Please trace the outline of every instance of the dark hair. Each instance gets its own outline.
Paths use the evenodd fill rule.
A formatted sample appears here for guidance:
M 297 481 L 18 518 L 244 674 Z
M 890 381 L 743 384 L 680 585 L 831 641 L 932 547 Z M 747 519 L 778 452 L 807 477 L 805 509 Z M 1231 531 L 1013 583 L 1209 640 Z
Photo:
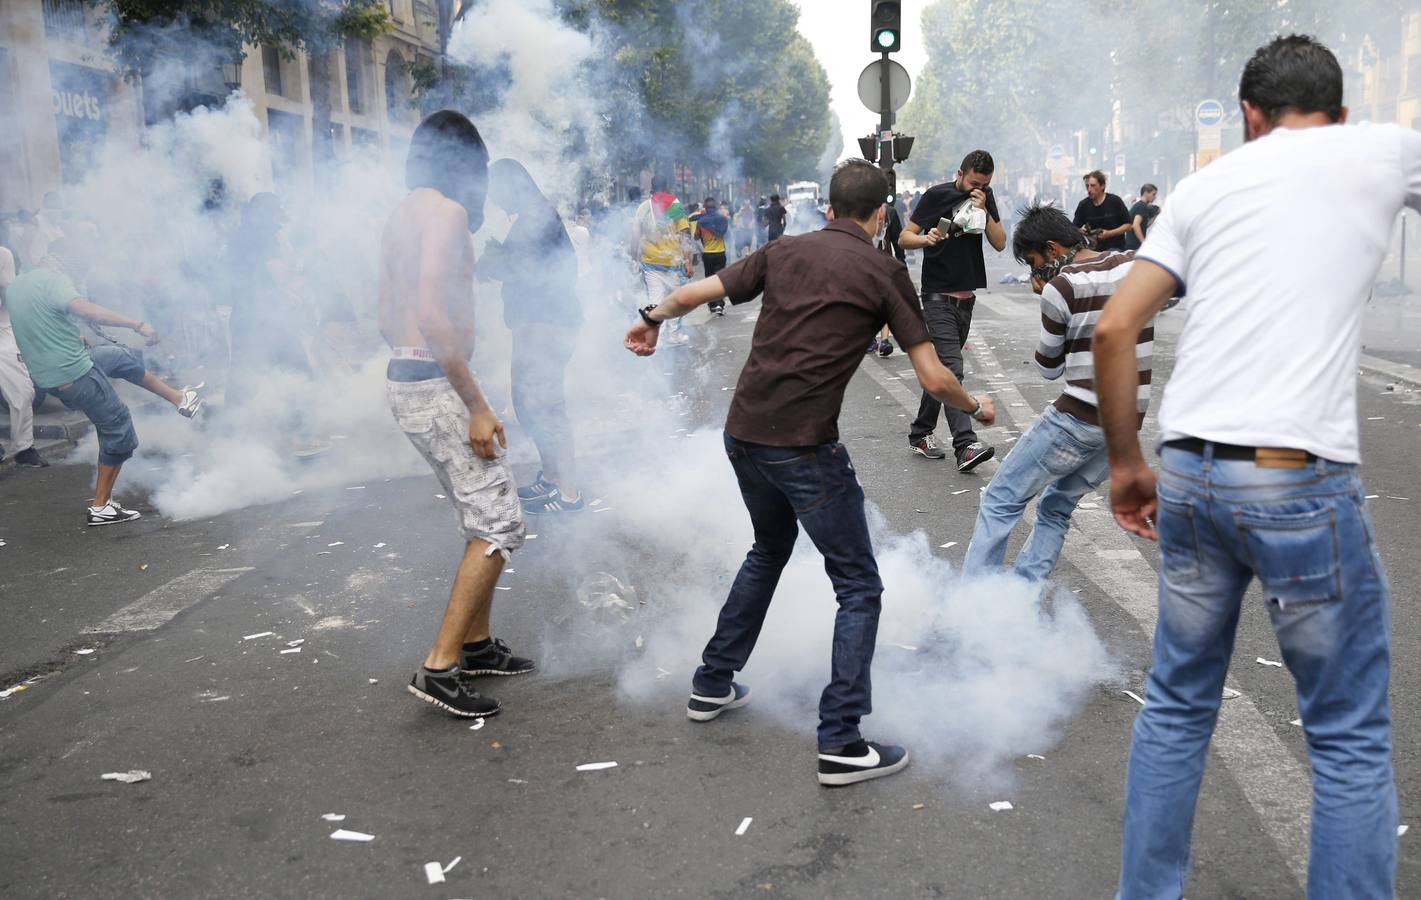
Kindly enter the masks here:
M 850 159 L 836 166 L 829 184 L 829 200 L 836 217 L 862 221 L 873 215 L 884 203 L 889 194 L 889 185 L 886 177 L 880 169 L 866 160 Z
M 663 175 L 653 175 L 650 184 L 650 189 L 652 193 L 667 192 L 669 187 L 668 178 Z
M 1333 52 L 1311 36 L 1293 34 L 1279 37 L 1257 50 L 1244 68 L 1239 85 L 1239 98 L 1260 109 L 1271 124 L 1286 112 L 1325 113 L 1333 123 L 1341 119 L 1343 102 L 1343 73 Z
M 1158 190 L 1157 186 L 1152 183 L 1147 183 L 1142 186 L 1140 192 L 1142 195 L 1146 193 L 1155 192 Z
M 1083 176 L 1083 181 L 1088 181 L 1093 179 L 1097 181 L 1104 187 L 1109 183 L 1107 177 L 1101 170 L 1094 170 Z
M 975 172 L 985 175 L 991 175 L 994 171 L 994 160 L 986 150 L 973 150 L 964 157 L 959 168 L 962 173 Z
M 428 186 L 463 206 L 468 216 L 470 233 L 477 231 L 483 221 L 488 182 L 488 151 L 476 127 L 466 116 L 453 110 L 441 110 L 426 117 L 415 130 L 410 143 L 406 166 L 406 186 L 411 189 Z
M 772 203 L 779 203 L 781 199 L 780 195 L 778 193 L 774 193 L 770 195 L 769 200 Z
M 717 204 L 716 198 L 712 197 L 706 197 L 704 202 L 705 208 L 715 208 Z
M 1019 262 L 1027 262 L 1025 254 L 1029 251 L 1045 254 L 1047 242 L 1054 242 L 1063 247 L 1082 246 L 1085 242 L 1084 237 L 1061 210 L 1051 206 L 1033 205 L 1021 208 L 1017 215 L 1018 220 L 1013 229 L 1013 256 Z

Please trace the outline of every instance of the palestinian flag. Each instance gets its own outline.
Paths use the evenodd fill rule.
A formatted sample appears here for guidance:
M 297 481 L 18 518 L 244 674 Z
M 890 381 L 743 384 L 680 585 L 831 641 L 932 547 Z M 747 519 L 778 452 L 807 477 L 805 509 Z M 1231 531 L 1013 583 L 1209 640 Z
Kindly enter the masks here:
M 651 200 L 652 206 L 655 212 L 668 222 L 674 223 L 687 217 L 686 211 L 676 196 L 663 192 L 652 193 Z

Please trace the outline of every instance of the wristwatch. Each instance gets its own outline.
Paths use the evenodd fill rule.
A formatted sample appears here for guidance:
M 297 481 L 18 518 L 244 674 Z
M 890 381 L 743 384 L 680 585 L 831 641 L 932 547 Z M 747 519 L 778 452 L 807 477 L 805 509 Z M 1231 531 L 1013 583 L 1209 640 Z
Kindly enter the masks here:
M 983 407 L 980 399 L 978 399 L 976 408 L 968 414 L 972 419 L 977 420 L 983 409 Z
M 650 312 L 656 308 L 656 304 L 650 304 L 645 307 L 640 309 L 639 313 L 644 322 L 649 326 L 655 328 L 662 324 L 660 321 L 655 320 L 650 316 Z

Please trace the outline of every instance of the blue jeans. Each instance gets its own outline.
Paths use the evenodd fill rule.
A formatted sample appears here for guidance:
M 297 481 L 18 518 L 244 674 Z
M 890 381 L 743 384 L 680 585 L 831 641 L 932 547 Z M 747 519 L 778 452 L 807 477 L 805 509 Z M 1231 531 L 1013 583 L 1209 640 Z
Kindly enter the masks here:
M 1262 468 L 1250 461 L 1215 459 L 1208 444 L 1204 455 L 1166 446 L 1162 451 L 1157 526 L 1160 538 L 1159 613 L 1145 706 L 1136 718 L 1127 776 L 1120 898 L 1181 898 L 1188 873 L 1193 816 L 1246 586 L 1258 577 L 1284 662 L 1293 675 L 1311 763 L 1313 789 L 1308 894 L 1311 898 L 1392 898 L 1396 863 L 1397 797 L 1393 778 L 1389 705 L 1389 592 L 1356 466 L 1319 461 L 1298 469 Z
M 90 355 L 95 367 L 99 369 L 107 378 L 125 380 L 141 388 L 147 371 L 143 352 L 135 348 L 119 345 L 108 344 L 90 347 Z
M 838 604 L 833 641 L 831 680 L 821 695 L 818 740 L 821 749 L 840 747 L 860 739 L 859 720 L 871 711 L 871 671 L 883 588 L 874 557 L 864 506 L 864 495 L 845 447 L 840 442 L 808 447 L 774 447 L 744 442 L 725 434 L 725 446 L 753 524 L 755 541 L 734 581 L 692 684 L 697 695 L 726 696 L 735 673 L 744 667 L 754 647 L 780 577 L 793 551 L 801 524 L 824 558 L 826 571 L 834 587 Z
M 1039 494 L 1035 525 L 1013 568 L 1018 575 L 1035 580 L 1047 579 L 1060 556 L 1073 512 L 1080 498 L 1103 482 L 1109 473 L 1103 430 L 1049 405 L 1004 459 L 983 494 L 963 569 L 968 576 L 990 573 L 1003 566 L 1009 534 L 1022 516 L 1028 503 Z
M 106 377 L 97 367 L 92 367 L 68 386 L 49 389 L 67 408 L 84 413 L 94 426 L 99 446 L 98 463 L 107 466 L 120 466 L 132 456 L 138 445 L 138 441 L 128 408 L 117 395 Z

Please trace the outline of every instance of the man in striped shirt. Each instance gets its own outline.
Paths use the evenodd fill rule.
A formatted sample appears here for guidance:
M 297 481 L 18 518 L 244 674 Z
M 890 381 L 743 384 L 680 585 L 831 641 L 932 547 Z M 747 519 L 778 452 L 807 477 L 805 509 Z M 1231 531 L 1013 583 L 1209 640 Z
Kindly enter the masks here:
M 1040 495 L 1034 528 L 1013 567 L 1017 575 L 1042 581 L 1050 574 L 1061 552 L 1071 516 L 1081 497 L 1104 481 L 1109 473 L 1104 434 L 1099 424 L 1093 377 L 1092 338 L 1098 314 L 1132 266 L 1133 252 L 1093 252 L 1065 214 L 1052 207 L 1034 206 L 1024 211 L 1012 237 L 1014 258 L 1032 267 L 1032 287 L 1041 297 L 1041 335 L 1034 361 L 1045 379 L 1066 378 L 1067 389 L 1030 427 L 1000 465 L 984 493 L 963 570 L 970 576 L 990 573 L 1003 566 L 1008 538 L 1030 501 Z M 1149 400 L 1153 330 L 1152 325 L 1140 331 L 1135 348 L 1138 368 L 1137 409 L 1141 423 Z

